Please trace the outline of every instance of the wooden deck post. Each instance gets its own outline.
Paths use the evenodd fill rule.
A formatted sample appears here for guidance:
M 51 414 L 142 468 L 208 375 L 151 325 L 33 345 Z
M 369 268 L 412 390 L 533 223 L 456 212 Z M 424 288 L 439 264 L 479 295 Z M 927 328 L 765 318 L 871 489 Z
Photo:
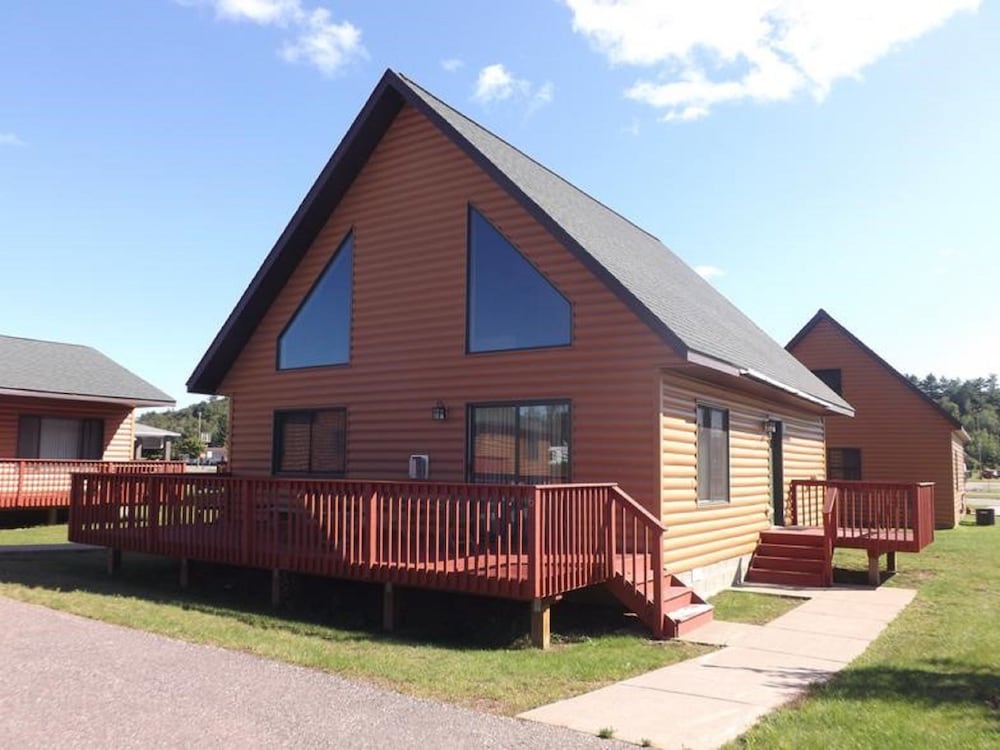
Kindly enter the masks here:
M 896 572 L 896 550 L 891 550 L 887 552 L 887 570 L 891 572 Z
M 189 585 L 189 562 L 188 558 L 180 558 L 179 579 L 179 584 L 181 589 L 184 590 L 188 589 Z
M 274 608 L 280 606 L 281 602 L 281 589 L 282 577 L 281 570 L 277 568 L 272 569 L 271 582 L 271 604 Z
M 383 629 L 386 633 L 395 631 L 396 617 L 396 599 L 393 584 L 390 582 L 386 582 L 383 587 L 382 620 Z
M 533 599 L 531 605 L 531 636 L 532 644 L 537 648 L 544 650 L 549 649 L 551 645 L 550 622 L 551 599 Z
M 47 512 L 47 516 L 46 521 L 47 525 L 56 525 L 58 522 L 58 508 L 49 508 Z
M 114 575 L 119 571 L 121 564 L 121 550 L 116 548 L 108 548 L 107 553 L 107 571 L 108 575 Z
M 880 581 L 879 564 L 879 551 L 870 549 L 868 552 L 868 580 L 869 584 L 876 587 L 879 586 Z

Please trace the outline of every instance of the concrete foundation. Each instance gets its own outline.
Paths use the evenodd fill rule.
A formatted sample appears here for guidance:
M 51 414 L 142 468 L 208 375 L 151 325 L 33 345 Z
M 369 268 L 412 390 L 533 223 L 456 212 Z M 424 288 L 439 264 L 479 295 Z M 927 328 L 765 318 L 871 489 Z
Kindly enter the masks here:
M 741 583 L 750 563 L 751 555 L 747 554 L 679 573 L 675 573 L 675 577 L 703 598 L 709 597 L 727 588 Z

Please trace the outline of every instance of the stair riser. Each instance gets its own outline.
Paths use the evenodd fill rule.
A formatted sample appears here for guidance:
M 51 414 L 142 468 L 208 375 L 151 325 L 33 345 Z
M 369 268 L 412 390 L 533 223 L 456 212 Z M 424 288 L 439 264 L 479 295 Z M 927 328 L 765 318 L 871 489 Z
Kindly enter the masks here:
M 711 610 L 702 614 L 679 623 L 674 622 L 668 618 L 665 618 L 664 630 L 667 638 L 674 638 L 685 635 L 694 630 L 713 621 L 715 615 Z
M 760 540 L 762 544 L 776 544 L 806 547 L 817 547 L 822 549 L 825 541 L 823 535 L 807 535 L 775 532 L 762 532 L 760 536 Z
M 825 568 L 825 563 L 823 559 L 818 560 L 799 558 L 776 557 L 757 555 L 751 561 L 750 570 L 769 570 L 796 573 L 822 573 Z
M 822 573 L 794 573 L 785 571 L 759 570 L 755 571 L 751 569 L 745 577 L 746 582 L 807 587 L 820 587 L 826 585 Z
M 768 557 L 792 557 L 806 559 L 815 559 L 822 560 L 825 556 L 824 548 L 795 546 L 782 544 L 767 543 L 763 543 L 758 546 L 757 554 Z

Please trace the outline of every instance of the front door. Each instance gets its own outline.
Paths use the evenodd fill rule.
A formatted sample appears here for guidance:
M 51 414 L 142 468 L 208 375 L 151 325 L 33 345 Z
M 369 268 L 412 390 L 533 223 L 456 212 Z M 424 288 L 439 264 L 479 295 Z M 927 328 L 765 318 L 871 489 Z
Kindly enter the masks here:
M 773 525 L 778 526 L 784 525 L 784 492 L 783 469 L 783 423 L 779 421 L 771 421 L 773 428 L 770 435 L 771 485 L 773 512 Z

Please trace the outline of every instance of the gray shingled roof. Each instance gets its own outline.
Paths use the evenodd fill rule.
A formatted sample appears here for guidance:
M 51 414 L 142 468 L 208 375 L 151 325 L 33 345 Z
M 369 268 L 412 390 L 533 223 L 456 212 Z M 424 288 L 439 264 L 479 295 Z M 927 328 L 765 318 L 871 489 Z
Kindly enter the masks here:
M 852 408 L 698 274 L 654 237 L 404 77 L 404 83 L 515 185 L 530 200 L 601 266 L 628 294 L 678 338 L 684 349 L 730 365 L 753 377 L 800 392 L 853 414 Z
M 498 182 L 680 355 L 689 361 L 760 381 L 814 402 L 836 412 L 853 414 L 853 409 L 658 240 L 412 82 L 389 70 L 379 83 L 189 379 L 189 391 L 213 394 L 257 325 L 403 106 L 410 105 L 428 117 L 446 136 Z
M 130 403 L 135 406 L 150 405 L 173 405 L 174 399 L 93 348 L 85 346 L 0 335 L 0 390 L 80 397 L 92 397 L 96 400 L 109 399 Z

